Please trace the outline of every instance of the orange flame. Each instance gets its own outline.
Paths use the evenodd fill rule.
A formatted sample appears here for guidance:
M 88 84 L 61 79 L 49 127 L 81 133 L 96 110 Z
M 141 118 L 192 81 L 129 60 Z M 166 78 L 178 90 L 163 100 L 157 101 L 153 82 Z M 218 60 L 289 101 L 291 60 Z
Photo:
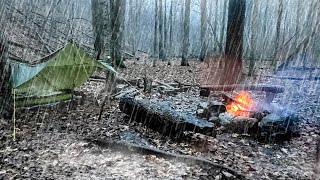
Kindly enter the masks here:
M 253 101 L 250 97 L 249 93 L 246 91 L 241 91 L 239 95 L 238 95 L 233 99 L 237 100 L 226 106 L 227 110 L 227 112 L 231 113 L 237 116 L 243 116 L 248 117 L 250 116 L 250 112 L 253 108 Z

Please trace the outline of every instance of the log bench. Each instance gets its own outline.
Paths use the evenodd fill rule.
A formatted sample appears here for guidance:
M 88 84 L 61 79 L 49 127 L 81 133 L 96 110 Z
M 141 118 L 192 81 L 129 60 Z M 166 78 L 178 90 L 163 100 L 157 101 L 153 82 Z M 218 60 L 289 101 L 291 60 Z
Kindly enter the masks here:
M 250 85 L 236 84 L 232 84 L 234 85 L 205 85 L 200 87 L 200 96 L 207 97 L 209 97 L 211 91 L 228 91 L 241 90 L 258 91 L 262 91 L 266 92 L 266 101 L 271 103 L 277 93 L 283 93 L 285 89 L 283 86 L 275 85 L 268 85 L 264 84 Z

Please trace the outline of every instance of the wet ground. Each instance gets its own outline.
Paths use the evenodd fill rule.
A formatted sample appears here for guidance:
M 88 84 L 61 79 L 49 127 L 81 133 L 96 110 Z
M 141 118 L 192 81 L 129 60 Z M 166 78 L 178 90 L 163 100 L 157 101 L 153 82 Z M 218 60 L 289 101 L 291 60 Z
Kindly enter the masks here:
M 319 177 L 314 175 L 316 141 L 319 137 L 319 123 L 320 118 L 319 109 L 319 86 L 317 81 L 305 81 L 305 82 L 286 80 L 279 81 L 271 78 L 260 78 L 261 82 L 277 83 L 287 86 L 286 92 L 277 96 L 275 101 L 294 107 L 302 118 L 301 124 L 302 132 L 300 137 L 295 138 L 288 142 L 273 144 L 261 143 L 250 137 L 244 135 L 221 133 L 216 138 L 195 134 L 193 139 L 179 142 L 174 141 L 135 122 L 128 123 L 128 117 L 119 112 L 117 101 L 112 102 L 111 106 L 106 107 L 101 120 L 98 120 L 100 107 L 96 105 L 95 100 L 102 101 L 99 92 L 103 87 L 103 83 L 89 82 L 81 89 L 87 94 L 87 102 L 76 110 L 59 110 L 49 109 L 25 114 L 17 120 L 17 128 L 16 141 L 12 141 L 13 124 L 11 120 L 0 120 L 0 179 L 200 179 L 221 179 L 232 178 L 229 173 L 195 165 L 191 165 L 173 160 L 135 153 L 127 154 L 100 147 L 85 140 L 87 138 L 121 140 L 132 143 L 157 148 L 168 152 L 201 157 L 232 168 L 252 179 L 310 179 Z M 157 67 L 153 68 L 142 62 L 128 62 L 128 68 L 122 71 L 122 75 L 128 79 L 133 79 L 147 76 L 155 80 L 166 82 L 178 81 L 190 84 L 200 84 L 203 65 L 192 61 L 190 67 L 181 67 L 177 65 L 167 67 L 165 63 L 158 63 Z M 201 99 L 196 95 L 199 90 L 195 87 L 191 91 L 172 97 L 167 97 L 156 92 L 138 96 L 170 99 L 175 103 L 181 101 L 193 101 L 187 107 L 182 103 L 178 107 L 192 111 Z

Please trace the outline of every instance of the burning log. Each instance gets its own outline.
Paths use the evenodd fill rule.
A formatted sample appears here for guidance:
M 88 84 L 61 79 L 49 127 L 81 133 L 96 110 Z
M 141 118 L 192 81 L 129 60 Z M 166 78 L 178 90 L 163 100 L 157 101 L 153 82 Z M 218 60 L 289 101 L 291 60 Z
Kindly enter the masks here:
M 235 103 L 245 108 L 245 109 L 249 109 L 252 107 L 249 107 L 249 105 L 237 100 L 238 99 L 233 98 L 230 94 L 224 93 L 222 93 L 222 97 L 225 101 L 226 104 L 230 104 Z
M 183 136 L 183 132 L 190 131 L 197 132 L 205 134 L 213 135 L 214 124 L 201 119 L 197 118 L 193 115 L 184 113 L 177 112 L 169 107 L 171 106 L 166 102 L 153 103 L 146 100 L 139 100 L 131 98 L 122 98 L 119 103 L 119 107 L 122 112 L 130 116 L 134 121 L 141 122 L 152 129 L 169 136 L 175 138 L 179 139 Z

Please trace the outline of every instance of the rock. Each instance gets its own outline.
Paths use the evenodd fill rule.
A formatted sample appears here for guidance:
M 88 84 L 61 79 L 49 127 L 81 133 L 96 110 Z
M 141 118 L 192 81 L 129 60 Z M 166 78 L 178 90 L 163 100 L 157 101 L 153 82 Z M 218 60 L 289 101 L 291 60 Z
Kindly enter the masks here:
M 290 138 L 299 134 L 299 129 L 298 125 L 299 121 L 299 117 L 292 111 L 285 110 L 280 112 L 270 114 L 264 117 L 260 123 L 259 124 L 259 132 L 258 137 L 266 139 L 264 140 L 274 141 L 289 140 Z
M 224 126 L 226 131 L 228 132 L 242 134 L 247 134 L 251 132 L 254 128 L 256 129 L 258 121 L 256 118 L 252 118 L 246 117 L 236 116 L 230 113 L 221 113 L 219 116 L 217 122 L 215 117 L 212 117 L 210 122 L 216 123 L 216 125 L 220 125 Z
M 202 103 L 198 104 L 198 108 L 204 109 L 208 108 L 208 105 L 210 105 L 206 102 L 200 102 Z
M 254 118 L 244 117 L 238 116 L 234 118 L 233 118 L 230 124 L 227 125 L 226 128 L 229 131 L 233 133 L 244 134 L 248 134 L 251 130 L 258 122 L 258 120 Z
M 0 119 L 0 123 L 1 127 L 4 127 L 8 125 L 8 121 L 4 120 L 5 119 Z
M 222 171 L 223 176 L 227 179 L 235 178 L 235 176 L 228 172 L 224 171 Z
M 203 118 L 207 118 L 207 114 L 206 114 L 204 109 L 198 109 L 196 113 L 198 117 Z
M 213 116 L 217 116 L 221 113 L 222 113 L 226 112 L 226 108 L 224 104 L 222 102 L 216 101 L 212 101 L 208 103 L 206 102 L 201 102 L 198 106 L 198 110 L 201 109 L 199 114 L 197 110 L 197 112 L 198 116 L 202 118 L 211 119 L 209 118 Z M 202 111 L 203 109 L 203 113 Z
M 214 124 L 218 124 L 219 120 L 219 117 L 213 116 L 211 117 L 210 117 L 208 121 L 214 123 Z
M 202 103 L 198 104 L 197 116 L 201 118 L 209 119 L 210 115 L 210 113 L 208 109 L 208 103 L 206 102 L 200 102 Z
M 211 113 L 215 112 L 216 113 L 220 113 L 218 114 L 226 112 L 226 107 L 222 102 L 216 101 L 210 101 L 209 106 L 208 104 L 208 108 Z
M 225 112 L 227 113 L 221 113 L 219 116 L 219 124 L 225 126 L 229 125 L 232 121 L 233 118 L 235 118 L 235 115 Z

